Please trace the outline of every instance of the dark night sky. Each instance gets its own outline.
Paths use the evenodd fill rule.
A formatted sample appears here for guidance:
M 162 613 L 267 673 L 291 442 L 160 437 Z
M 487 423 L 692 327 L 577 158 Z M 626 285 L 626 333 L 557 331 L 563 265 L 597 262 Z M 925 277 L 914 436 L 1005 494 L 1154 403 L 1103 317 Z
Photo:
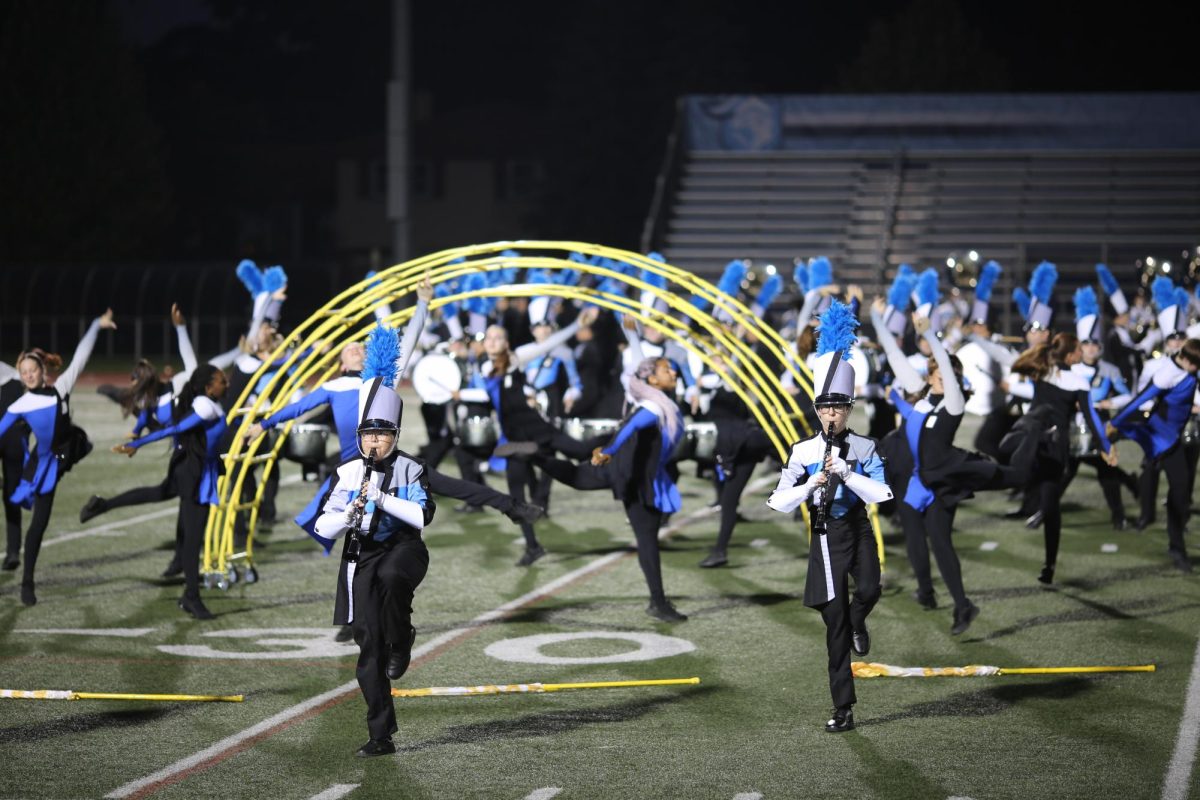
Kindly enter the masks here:
M 434 113 L 417 136 L 417 149 L 446 146 L 444 122 L 485 108 L 487 124 L 475 126 L 479 138 L 499 149 L 524 148 L 550 164 L 544 230 L 634 246 L 678 95 L 695 92 L 965 91 L 1143 91 L 1200 89 L 1194 54 L 1197 13 L 1184 3 L 1140 2 L 1122 6 L 1119 15 L 1098 13 L 1099 5 L 941 0 L 841 3 L 822 2 L 573 0 L 569 2 L 413 2 L 413 84 Z M 11 0 L 0 7 L 0 168 L 9 189 L 0 227 L 0 259 L 226 257 L 242 245 L 233 234 L 235 211 L 272 219 L 298 201 L 313 209 L 329 204 L 332 159 L 347 143 L 382 134 L 389 69 L 390 3 L 385 0 L 109 0 Z M 72 249 L 60 231 L 98 218 L 98 233 Z M 106 174 L 95 168 L 97 150 L 105 153 Z

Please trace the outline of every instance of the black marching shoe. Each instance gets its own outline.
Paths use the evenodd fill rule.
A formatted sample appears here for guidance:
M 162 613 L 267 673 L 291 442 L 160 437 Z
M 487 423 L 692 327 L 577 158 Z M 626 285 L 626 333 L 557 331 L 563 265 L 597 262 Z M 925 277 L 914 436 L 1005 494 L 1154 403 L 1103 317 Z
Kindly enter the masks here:
M 1036 529 L 1040 527 L 1044 520 L 1044 514 L 1040 509 L 1026 519 L 1025 526 L 1028 529 Z
M 852 708 L 848 706 L 843 708 L 835 708 L 831 718 L 825 723 L 825 731 L 831 733 L 839 733 L 855 729 Z
M 389 738 L 385 739 L 371 739 L 357 750 L 355 756 L 362 758 L 366 758 L 393 754 L 397 751 L 393 741 Z
M 80 512 L 79 519 L 80 523 L 83 524 L 98 515 L 105 512 L 105 501 L 100 496 L 92 495 L 86 502 Z
M 1129 526 L 1129 520 L 1123 515 L 1114 514 L 1111 519 L 1112 527 L 1114 531 L 1125 531 Z
M 722 566 L 728 563 L 728 561 L 725 550 L 713 549 L 708 556 L 699 563 L 699 566 L 703 568 L 713 568 Z
M 1155 519 L 1139 516 L 1134 524 L 1134 528 L 1139 533 L 1143 532 L 1148 527 L 1154 524 Z
M 912 593 L 913 599 L 926 610 L 935 610 L 937 607 L 937 601 L 935 592 L 931 591 L 927 594 L 917 590 Z
M 521 557 L 516 563 L 517 566 L 529 566 L 544 556 L 547 552 L 540 544 L 533 547 L 527 547 Z
M 688 617 L 677 610 L 669 600 L 664 599 L 660 601 L 651 601 L 646 610 L 647 614 L 661 621 L 671 623 L 686 621 Z
M 178 604 L 179 608 L 193 617 L 198 620 L 210 620 L 215 619 L 215 615 L 210 611 L 207 608 L 199 598 L 189 598 L 185 596 L 179 599 Z
M 412 647 L 415 642 L 416 630 L 410 626 L 411 631 L 407 645 L 391 645 L 385 671 L 387 676 L 391 680 L 397 680 L 405 674 L 410 664 Z
M 1044 565 L 1038 577 L 1039 582 L 1047 586 L 1053 584 L 1055 568 L 1049 565 Z
M 959 635 L 966 631 L 974 620 L 980 614 L 980 609 L 974 604 L 968 601 L 968 605 L 960 609 L 955 607 L 954 614 L 954 619 L 951 630 L 951 635 Z
M 350 625 L 341 625 L 335 637 L 335 641 L 341 643 L 349 642 L 353 640 L 353 631 Z
M 184 572 L 181 563 L 176 559 L 172 559 L 169 563 L 165 570 L 161 573 L 160 577 L 166 579 L 170 579 L 178 577 Z
M 870 650 L 870 637 L 867 629 L 864 627 L 860 630 L 851 629 L 851 648 L 854 653 L 859 656 L 867 656 Z
M 12 554 L 7 554 L 4 559 L 2 567 L 3 571 L 15 571 L 20 564 L 19 556 Z
M 1193 567 L 1189 558 L 1185 555 L 1172 551 L 1169 555 L 1173 565 L 1182 572 L 1186 574 L 1193 572 Z
M 526 523 L 531 524 L 545 516 L 545 508 L 536 504 L 516 501 L 512 507 L 504 514 L 513 522 L 519 524 Z
M 484 509 L 480 506 L 464 502 L 454 508 L 454 512 L 468 514 L 483 513 Z
M 36 605 L 37 599 L 34 589 L 34 584 L 31 582 L 22 582 L 20 593 L 22 605 L 31 606 Z

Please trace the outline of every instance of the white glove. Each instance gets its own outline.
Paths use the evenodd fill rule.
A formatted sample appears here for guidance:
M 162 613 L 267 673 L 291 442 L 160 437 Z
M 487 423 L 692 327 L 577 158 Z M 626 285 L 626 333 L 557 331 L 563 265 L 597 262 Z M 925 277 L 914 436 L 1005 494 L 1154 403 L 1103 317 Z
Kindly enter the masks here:
M 694 398 L 699 396 L 700 389 L 698 385 L 692 384 L 694 385 L 686 387 L 683 397 L 684 397 L 684 401 L 690 404 Z
M 373 483 L 367 483 L 365 490 L 362 495 L 367 502 L 371 502 L 377 505 L 379 504 L 381 499 L 385 494 L 380 488 Z
M 831 456 L 829 471 L 838 477 L 844 480 L 849 472 L 849 466 L 845 460 L 837 456 Z
M 344 515 L 345 525 L 348 528 L 355 528 L 359 509 L 355 503 L 351 503 L 349 507 L 346 510 Z
M 818 488 L 824 484 L 820 479 L 823 474 L 820 470 L 812 474 L 808 479 L 804 485 L 806 490 L 806 497 L 811 496 Z

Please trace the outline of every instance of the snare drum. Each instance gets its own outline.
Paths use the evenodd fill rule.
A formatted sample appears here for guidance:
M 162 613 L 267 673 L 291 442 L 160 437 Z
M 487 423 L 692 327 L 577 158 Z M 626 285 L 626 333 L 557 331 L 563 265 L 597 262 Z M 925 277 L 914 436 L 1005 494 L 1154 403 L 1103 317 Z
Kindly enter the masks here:
M 672 456 L 673 461 L 693 459 L 699 461 L 711 461 L 715 459 L 717 432 L 716 424 L 712 422 L 695 422 L 686 424 L 684 435 L 680 437 Z
M 1184 444 L 1193 445 L 1200 441 L 1200 417 L 1196 416 L 1191 416 L 1185 426 L 1182 435 L 1182 440 Z
M 496 445 L 498 438 L 498 428 L 495 418 L 488 416 L 468 416 L 458 422 L 458 434 L 461 445 L 467 447 L 490 450 Z
M 314 463 L 324 461 L 326 457 L 326 443 L 332 431 L 328 425 L 301 423 L 293 425 L 283 446 L 283 456 L 289 460 L 300 463 Z
M 1071 426 L 1069 439 L 1070 455 L 1077 458 L 1096 453 L 1096 448 L 1091 429 L 1085 423 L 1076 423 Z
M 595 419 L 569 418 L 563 421 L 562 430 L 571 438 L 581 441 L 588 441 L 594 438 L 604 436 L 611 436 L 619 430 L 622 421 L 614 419 Z

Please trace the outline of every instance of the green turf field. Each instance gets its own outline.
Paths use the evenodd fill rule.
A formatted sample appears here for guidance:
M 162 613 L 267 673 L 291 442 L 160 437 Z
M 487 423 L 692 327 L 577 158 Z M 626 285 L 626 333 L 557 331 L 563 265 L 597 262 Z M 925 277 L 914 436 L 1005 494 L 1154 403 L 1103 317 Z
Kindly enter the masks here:
M 174 606 L 182 586 L 160 582 L 175 522 L 172 503 L 118 511 L 79 526 L 77 514 L 85 498 L 162 479 L 166 446 L 149 447 L 132 461 L 105 451 L 128 427 L 108 400 L 80 389 L 73 404 L 98 449 L 64 479 L 39 564 L 38 606 L 21 607 L 14 573 L 0 573 L 0 688 L 246 695 L 242 704 L 0 700 L 0 798 L 538 798 L 1016 798 L 1183 797 L 1200 785 L 1189 761 L 1169 770 L 1178 737 L 1195 744 L 1197 720 L 1184 714 L 1200 624 L 1200 576 L 1183 576 L 1168 565 L 1162 526 L 1142 534 L 1113 532 L 1092 472 L 1085 466 L 1068 494 L 1058 588 L 1046 592 L 1034 581 L 1042 559 L 1041 534 L 999 516 L 1012 504 L 1002 495 L 980 496 L 959 512 L 956 540 L 969 593 L 983 613 L 963 637 L 950 637 L 951 609 L 923 610 L 910 598 L 913 585 L 899 533 L 887 532 L 884 596 L 871 618 L 872 660 L 903 666 L 1024 666 L 1157 664 L 1155 674 L 859 680 L 856 732 L 830 736 L 821 728 L 830 708 L 821 617 L 801 604 L 807 544 L 796 524 L 762 504 L 774 476 L 764 467 L 757 492 L 747 494 L 728 569 L 697 569 L 716 533 L 711 486 L 684 472 L 685 506 L 663 555 L 666 589 L 690 620 L 670 627 L 645 616 L 646 592 L 623 516 L 608 494 L 555 487 L 551 519 L 538 527 L 550 555 L 529 569 L 516 568 L 518 528 L 497 514 L 462 516 L 444 499 L 427 534 L 432 566 L 415 602 L 418 650 L 404 687 L 701 677 L 700 686 L 596 690 L 548 694 L 398 700 L 398 755 L 364 762 L 352 756 L 365 739 L 364 706 L 353 683 L 356 647 L 333 642 L 332 599 L 337 565 L 288 522 L 261 536 L 260 583 L 204 592 L 216 621 L 194 622 Z M 538 634 L 595 634 L 544 645 L 537 653 L 566 663 L 519 663 L 488 655 L 489 645 Z M 279 499 L 280 514 L 299 509 L 315 490 L 287 463 Z M 656 654 L 628 634 L 655 634 L 675 650 L 647 660 L 613 661 L 620 654 Z M 401 438 L 413 450 L 425 435 L 416 424 Z M 1138 453 L 1127 443 L 1120 446 L 1124 466 L 1136 465 Z

